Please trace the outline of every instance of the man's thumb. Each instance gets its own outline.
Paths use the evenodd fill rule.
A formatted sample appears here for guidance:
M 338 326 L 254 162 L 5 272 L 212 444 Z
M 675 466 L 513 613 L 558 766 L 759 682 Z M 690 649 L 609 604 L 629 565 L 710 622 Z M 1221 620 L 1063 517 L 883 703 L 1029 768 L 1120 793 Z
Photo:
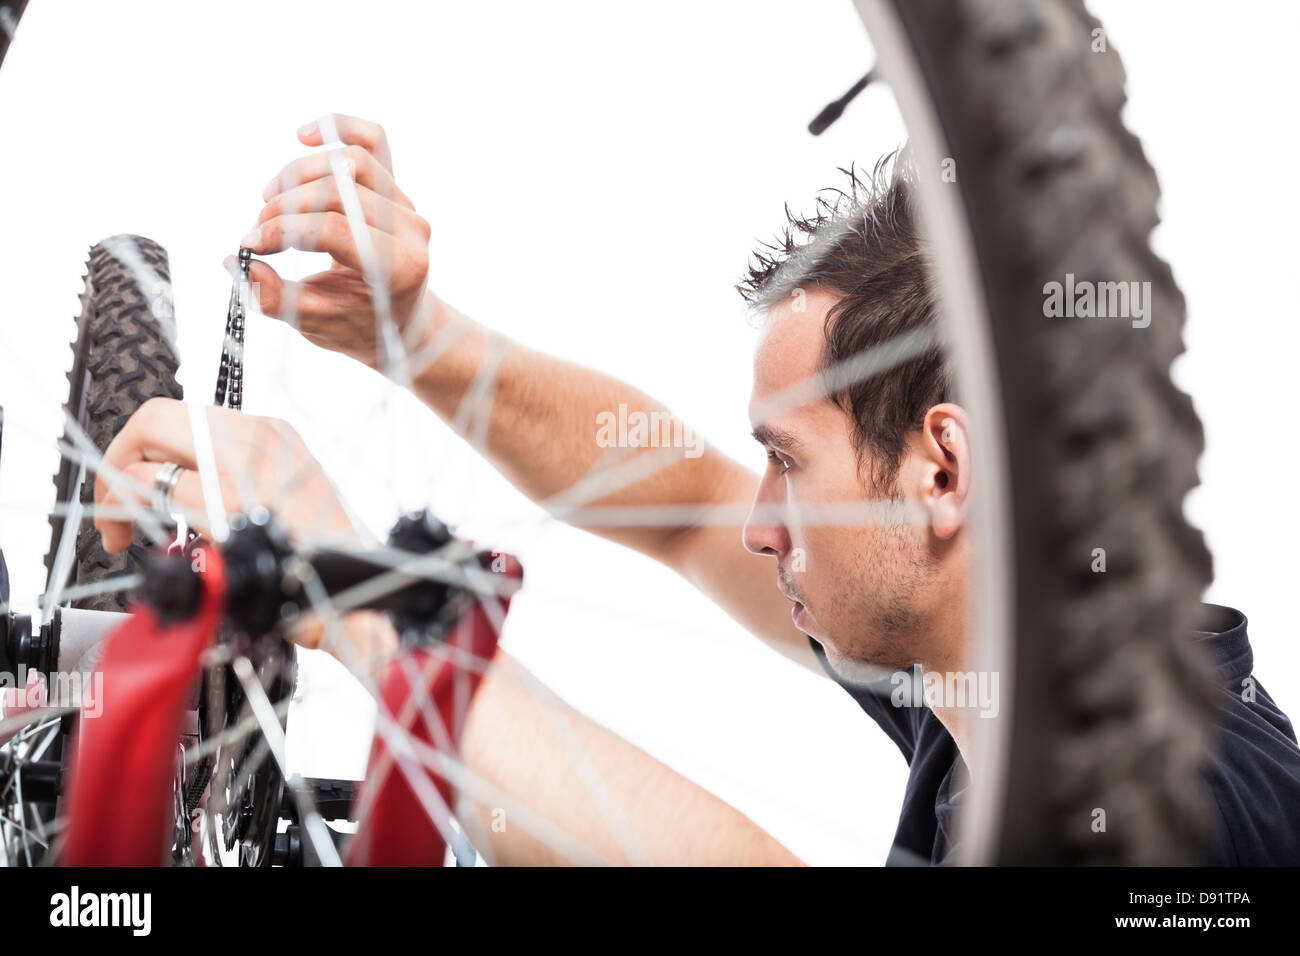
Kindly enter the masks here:
M 249 276 L 251 297 L 262 314 L 275 318 L 282 318 L 281 313 L 284 295 L 284 282 L 272 268 L 263 262 L 254 259 L 251 263 Z M 223 261 L 223 265 L 235 280 L 239 278 L 238 262 L 236 256 L 228 256 Z

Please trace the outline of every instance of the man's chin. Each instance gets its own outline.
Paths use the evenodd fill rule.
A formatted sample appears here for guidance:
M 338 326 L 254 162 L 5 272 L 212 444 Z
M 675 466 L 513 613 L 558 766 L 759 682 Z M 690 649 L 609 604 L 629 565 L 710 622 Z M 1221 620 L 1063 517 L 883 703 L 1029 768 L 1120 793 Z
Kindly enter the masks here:
M 842 656 L 842 651 L 830 633 L 828 629 L 823 626 L 811 609 L 801 603 L 797 603 L 792 606 L 791 618 L 793 622 L 798 629 L 821 645 L 827 652 L 828 656 Z
M 832 637 L 805 631 L 823 647 L 830 668 L 841 678 L 856 683 L 868 683 L 885 678 L 900 670 L 909 670 L 913 665 L 902 661 L 898 655 L 881 652 L 864 651 L 856 648 L 849 650 L 839 647 Z

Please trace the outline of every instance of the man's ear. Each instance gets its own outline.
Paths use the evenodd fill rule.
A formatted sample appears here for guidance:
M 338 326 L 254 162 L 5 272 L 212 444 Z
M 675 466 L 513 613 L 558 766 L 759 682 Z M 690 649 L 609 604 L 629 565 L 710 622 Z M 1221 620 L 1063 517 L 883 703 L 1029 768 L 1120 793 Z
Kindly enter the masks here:
M 918 450 L 922 466 L 922 503 L 930 513 L 932 530 L 940 539 L 950 539 L 962 528 L 966 516 L 972 476 L 968 419 L 964 410 L 954 403 L 942 403 L 932 407 L 925 416 Z

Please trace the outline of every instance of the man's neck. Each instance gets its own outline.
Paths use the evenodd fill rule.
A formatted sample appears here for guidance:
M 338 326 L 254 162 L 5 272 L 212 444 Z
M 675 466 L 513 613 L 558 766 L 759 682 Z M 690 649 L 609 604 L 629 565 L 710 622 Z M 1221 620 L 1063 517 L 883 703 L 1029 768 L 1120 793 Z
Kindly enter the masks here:
M 941 596 L 931 620 L 929 654 L 920 663 L 927 704 L 952 737 L 968 769 L 972 767 L 972 744 L 974 721 L 996 715 L 999 699 L 998 675 L 987 672 L 976 673 L 968 669 L 968 637 L 970 624 L 966 610 L 966 596 L 963 584 L 959 582 L 952 592 Z
M 971 767 L 970 749 L 967 737 L 967 732 L 970 725 L 968 709 L 964 708 L 936 706 L 930 707 L 937 718 L 944 726 L 952 737 L 967 767 Z

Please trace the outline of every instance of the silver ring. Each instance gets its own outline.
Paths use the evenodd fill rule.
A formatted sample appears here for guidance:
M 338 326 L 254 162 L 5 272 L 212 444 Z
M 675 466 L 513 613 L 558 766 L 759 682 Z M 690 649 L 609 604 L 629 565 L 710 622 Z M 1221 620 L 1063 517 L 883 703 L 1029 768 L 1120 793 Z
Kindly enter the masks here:
M 180 465 L 173 463 L 164 463 L 155 474 L 153 484 L 151 505 L 153 510 L 166 514 L 170 514 L 172 510 L 172 494 L 179 480 L 181 474 L 185 469 Z

